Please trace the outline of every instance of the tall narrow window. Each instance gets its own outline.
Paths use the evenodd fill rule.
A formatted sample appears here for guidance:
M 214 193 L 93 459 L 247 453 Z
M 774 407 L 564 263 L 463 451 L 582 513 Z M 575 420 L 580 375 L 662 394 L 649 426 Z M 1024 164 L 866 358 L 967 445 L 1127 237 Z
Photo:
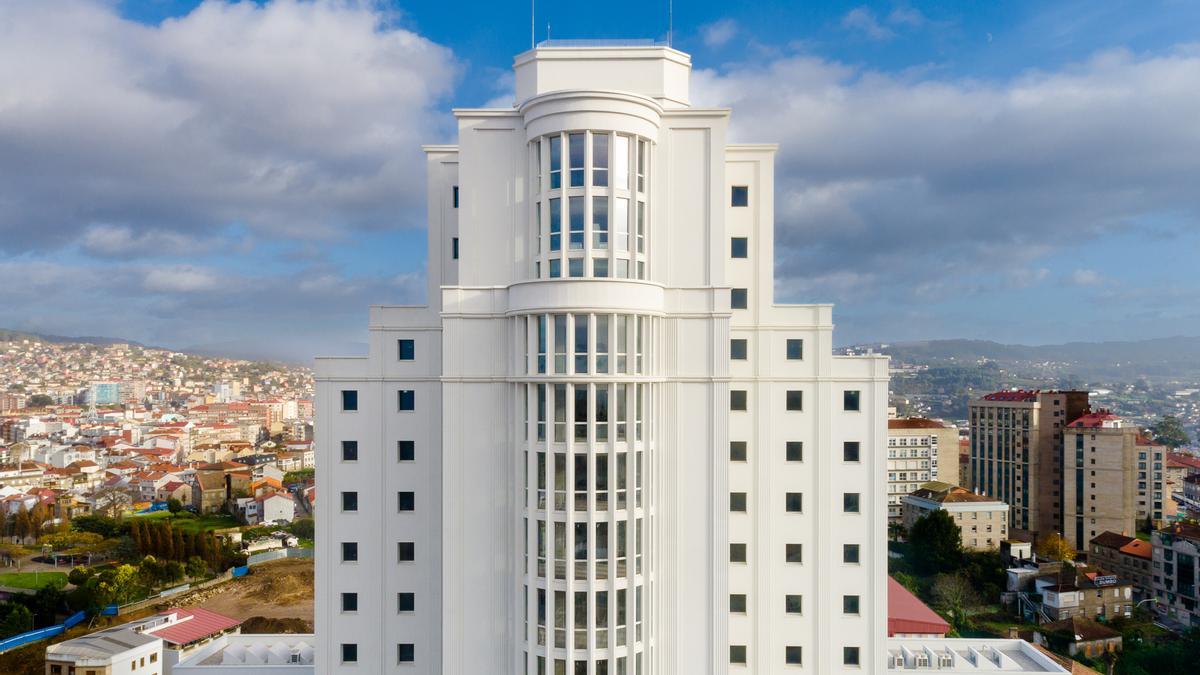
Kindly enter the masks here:
M 554 442 L 566 442 L 566 411 L 567 403 L 566 384 L 554 384 L 554 417 L 555 421 L 554 438 Z
M 613 220 L 613 234 L 615 241 L 615 249 L 618 251 L 625 251 L 629 250 L 629 200 L 626 198 L 616 198 L 614 203 Z
M 647 155 L 648 145 L 646 141 L 640 140 L 637 143 L 636 177 L 637 192 L 641 193 L 645 193 L 645 180 L 647 161 Z
M 608 423 L 609 419 L 608 406 L 609 391 L 608 385 L 597 385 L 595 396 L 596 399 L 595 404 L 596 408 L 595 415 L 596 424 L 595 433 L 596 442 L 603 442 L 608 440 Z
M 627 315 L 617 315 L 617 321 L 616 334 L 617 340 L 617 355 L 616 374 L 626 374 L 628 363 L 629 321 Z
M 554 372 L 557 374 L 565 374 L 567 371 L 566 355 L 568 334 L 567 333 L 567 314 L 555 314 L 553 317 L 553 325 L 555 352 L 554 359 Z
M 609 241 L 609 227 L 608 196 L 594 196 L 592 200 L 592 217 L 593 249 L 607 249 Z
M 459 259 L 459 237 L 452 237 L 452 259 L 456 260 Z
M 628 416 L 628 404 L 627 385 L 623 384 L 616 384 L 617 398 L 617 423 L 616 440 L 623 441 L 627 439 Z
M 592 133 L 592 186 L 608 187 L 609 157 L 609 144 L 610 136 L 606 133 Z
M 580 374 L 586 374 L 588 371 L 588 343 L 589 325 L 588 315 L 584 314 L 573 315 L 574 329 L 574 372 Z
M 645 237 L 646 223 L 645 202 L 639 201 L 637 204 L 637 220 L 636 224 L 637 244 L 637 253 L 645 253 Z M 640 273 L 638 278 L 643 278 Z
M 612 183 L 614 188 L 625 190 L 629 190 L 629 137 L 618 135 L 615 139 L 613 151 L 613 179 Z
M 452 188 L 452 202 L 454 210 L 459 208 L 459 186 L 455 184 Z
M 550 156 L 550 189 L 558 189 L 562 187 L 561 167 L 562 161 L 562 141 L 561 136 L 555 135 L 550 138 L 549 150 Z
M 570 187 L 580 187 L 584 186 L 585 162 L 585 133 L 572 133 L 568 135 L 568 147 L 569 153 L 568 164 L 570 175 Z
M 573 197 L 568 198 L 569 238 L 569 247 L 572 251 L 584 248 L 584 229 L 585 219 L 584 208 L 585 204 L 584 197 Z
M 601 314 L 595 316 L 596 354 L 596 372 L 600 374 L 608 373 L 609 367 L 609 336 L 610 316 L 606 314 Z
M 562 226 L 561 198 L 553 198 L 549 200 L 550 218 L 550 252 L 561 251 L 561 236 Z
M 537 384 L 537 397 L 536 401 L 537 411 L 537 428 L 536 432 L 538 441 L 546 441 L 546 384 Z
M 644 373 L 643 364 L 644 347 L 647 340 L 647 326 L 648 322 L 645 317 L 640 315 L 636 317 L 636 373 L 640 374 Z
M 546 373 L 547 333 L 547 315 L 541 314 L 536 317 L 537 327 L 537 373 L 542 374 Z
M 574 401 L 575 405 L 574 416 L 575 422 L 574 439 L 580 441 L 586 441 L 588 436 L 587 431 L 588 423 L 588 390 L 587 385 L 575 385 L 574 392 Z

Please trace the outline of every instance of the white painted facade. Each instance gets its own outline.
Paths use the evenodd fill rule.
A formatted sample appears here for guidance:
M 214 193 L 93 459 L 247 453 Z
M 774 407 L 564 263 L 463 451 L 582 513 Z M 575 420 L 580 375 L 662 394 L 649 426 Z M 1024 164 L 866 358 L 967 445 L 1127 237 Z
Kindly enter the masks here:
M 876 673 L 886 669 L 886 358 L 833 356 L 831 305 L 774 305 L 773 146 L 728 143 L 729 110 L 689 106 L 690 57 L 665 46 L 545 46 L 517 56 L 515 108 L 457 111 L 458 145 L 428 146 L 429 306 L 372 306 L 368 357 L 318 359 L 315 430 L 317 453 L 316 672 L 516 674 Z

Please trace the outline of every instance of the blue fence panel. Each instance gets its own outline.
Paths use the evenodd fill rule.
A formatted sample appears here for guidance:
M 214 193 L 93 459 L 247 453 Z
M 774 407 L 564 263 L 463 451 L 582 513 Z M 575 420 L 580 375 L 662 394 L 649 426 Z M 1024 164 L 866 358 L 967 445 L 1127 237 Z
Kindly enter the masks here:
M 20 634 L 6 639 L 0 642 L 0 652 L 4 652 L 14 648 L 19 647 L 44 639 L 58 635 L 65 631 L 65 626 L 61 624 Z
M 117 616 L 120 607 L 116 604 L 111 604 L 101 609 L 101 615 L 108 616 Z
M 64 625 L 67 629 L 73 627 L 85 619 L 86 613 L 83 611 L 79 611 L 69 617 L 64 621 Z
M 249 566 L 233 567 L 230 574 L 234 577 L 240 577 L 245 576 L 248 572 Z

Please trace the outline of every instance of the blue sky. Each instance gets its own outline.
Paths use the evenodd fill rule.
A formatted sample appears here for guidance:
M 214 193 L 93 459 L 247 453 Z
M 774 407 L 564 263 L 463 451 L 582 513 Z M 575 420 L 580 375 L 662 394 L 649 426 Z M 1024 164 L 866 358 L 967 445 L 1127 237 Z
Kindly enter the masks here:
M 529 47 L 529 5 L 521 3 L 388 3 L 281 0 L 254 4 L 168 0 L 12 0 L 0 9 L 0 118 L 0 262 L 0 282 L 9 292 L 8 327 L 66 334 L 107 334 L 168 346 L 213 345 L 278 352 L 283 358 L 351 350 L 365 338 L 366 304 L 422 301 L 424 260 L 422 143 L 454 140 L 448 109 L 504 99 L 513 54 Z M 839 343 L 966 337 L 1028 344 L 1200 334 L 1200 280 L 1191 272 L 1200 250 L 1200 133 L 1200 3 L 1178 0 L 1138 2 L 677 2 L 673 45 L 693 55 L 695 101 L 734 107 L 734 139 L 781 143 L 777 172 L 778 300 L 836 302 Z M 620 1 L 600 3 L 540 3 L 535 32 L 560 37 L 666 37 L 667 5 Z

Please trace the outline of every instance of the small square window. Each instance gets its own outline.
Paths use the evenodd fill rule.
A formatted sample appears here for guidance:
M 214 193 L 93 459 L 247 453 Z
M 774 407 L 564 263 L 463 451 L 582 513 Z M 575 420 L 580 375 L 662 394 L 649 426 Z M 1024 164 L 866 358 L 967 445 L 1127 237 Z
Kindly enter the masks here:
M 747 602 L 745 594 L 730 594 L 729 612 L 734 613 L 746 613 L 747 609 Z
M 848 441 L 843 443 L 843 460 L 847 462 L 860 462 L 860 442 Z
M 341 547 L 342 551 L 341 560 L 344 562 L 356 562 L 358 559 L 358 546 L 357 542 L 342 542 Z
M 412 643 L 398 643 L 398 663 L 411 663 L 415 661 L 415 645 Z
M 341 441 L 342 455 L 342 461 L 358 461 L 358 446 L 357 441 Z
M 398 411 L 411 411 L 415 410 L 415 390 L 398 390 Z
M 802 544 L 785 544 L 785 561 L 788 563 L 802 563 Z
M 398 442 L 398 461 L 413 461 L 415 458 L 415 442 L 410 440 L 402 440 Z
M 731 257 L 737 259 L 744 259 L 748 257 L 748 239 L 744 237 L 733 237 L 731 240 Z
M 459 208 L 459 186 L 455 185 L 456 186 L 452 186 L 452 205 L 455 209 Z
M 856 390 L 846 390 L 843 394 L 843 406 L 845 411 L 860 411 L 860 391 Z
M 730 664 L 746 664 L 746 658 L 747 649 L 745 645 L 730 645 Z
M 860 599 L 858 595 L 843 595 L 843 614 L 855 615 L 859 614 L 860 606 Z
M 410 361 L 415 359 L 415 340 L 411 339 L 398 339 L 398 359 L 402 361 Z
M 746 309 L 748 306 L 748 291 L 744 288 L 732 288 L 730 292 L 730 301 L 732 309 Z
M 734 411 L 747 411 L 747 390 L 730 390 L 730 408 Z
M 849 564 L 856 564 L 860 563 L 860 548 L 858 544 L 843 544 L 843 562 Z
M 357 612 L 358 610 L 357 593 L 349 592 L 341 593 L 341 612 Z
M 414 542 L 398 542 L 398 560 L 401 562 L 410 562 L 415 560 L 415 546 Z
M 343 411 L 358 411 L 358 394 L 357 390 L 341 390 L 341 402 Z
M 798 462 L 803 461 L 803 442 L 799 441 L 788 441 L 786 444 L 786 460 L 792 462 Z
M 357 663 L 357 644 L 353 643 L 341 643 L 341 659 L 342 663 Z
M 859 493 L 844 493 L 843 498 L 843 508 L 845 513 L 860 513 L 860 497 Z
M 803 390 L 788 390 L 786 393 L 786 409 L 789 411 L 803 411 Z
M 747 461 L 747 443 L 744 441 L 730 441 L 730 460 L 742 462 Z
M 789 614 L 802 614 L 802 596 L 798 594 L 789 594 L 785 596 L 785 612 Z
M 860 655 L 858 647 L 843 647 L 843 661 L 844 665 L 849 665 L 856 666 L 860 665 Z
M 358 509 L 358 493 L 354 491 L 344 491 L 341 493 L 342 507 L 342 512 L 356 512 Z
M 401 592 L 397 594 L 397 612 L 411 612 L 415 611 L 415 593 L 409 592 Z
M 802 665 L 802 646 L 785 646 L 785 663 L 788 665 Z
M 803 503 L 802 493 L 796 492 L 788 492 L 785 496 L 785 503 L 786 511 L 790 513 L 801 513 L 803 510 L 802 501 Z
M 456 260 L 459 259 L 459 237 L 452 237 L 452 259 Z
M 803 360 L 803 339 L 787 339 L 786 344 L 786 358 L 789 360 Z
M 737 563 L 746 563 L 746 544 L 742 543 L 730 543 L 730 562 Z
M 747 509 L 747 496 L 745 492 L 730 492 L 730 512 L 745 512 Z
M 413 511 L 415 508 L 415 493 L 411 491 L 401 491 L 397 493 L 398 503 L 398 511 L 404 512 L 407 511 Z
M 748 206 L 748 186 L 731 186 L 731 206 L 736 207 L 744 207 Z
M 747 339 L 730 339 L 730 358 L 736 360 L 747 360 Z

